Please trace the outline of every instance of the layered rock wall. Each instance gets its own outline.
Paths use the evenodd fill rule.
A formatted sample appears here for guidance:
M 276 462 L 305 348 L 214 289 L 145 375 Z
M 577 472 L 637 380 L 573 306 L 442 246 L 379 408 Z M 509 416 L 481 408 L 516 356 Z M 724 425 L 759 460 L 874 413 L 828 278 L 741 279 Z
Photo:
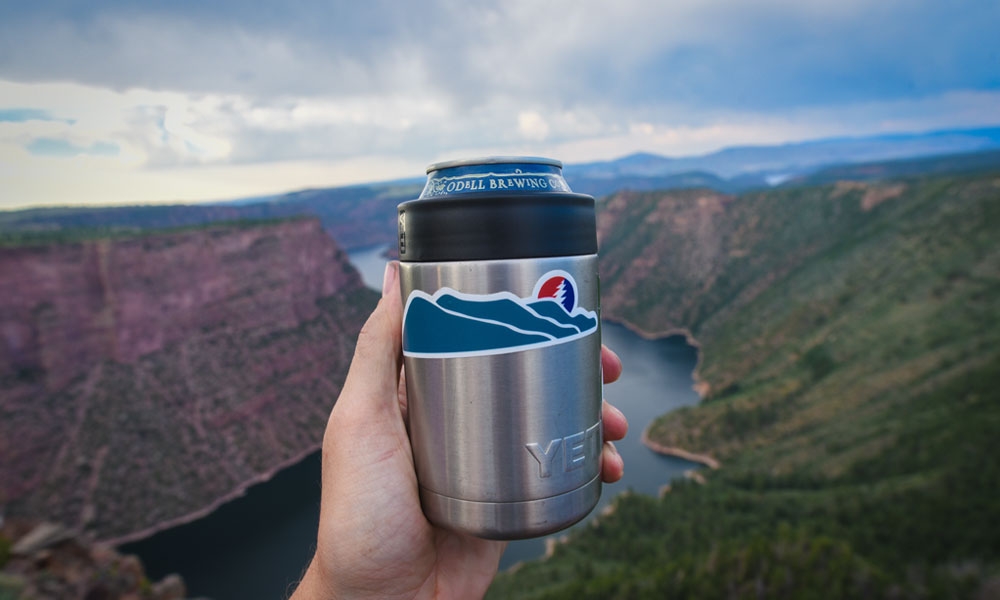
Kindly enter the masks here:
M 0 501 L 11 513 L 43 517 L 108 538 L 127 536 L 201 511 L 317 447 L 327 416 L 345 375 L 357 333 L 375 299 L 336 244 L 314 218 L 268 224 L 215 226 L 189 231 L 154 233 L 135 238 L 0 249 Z

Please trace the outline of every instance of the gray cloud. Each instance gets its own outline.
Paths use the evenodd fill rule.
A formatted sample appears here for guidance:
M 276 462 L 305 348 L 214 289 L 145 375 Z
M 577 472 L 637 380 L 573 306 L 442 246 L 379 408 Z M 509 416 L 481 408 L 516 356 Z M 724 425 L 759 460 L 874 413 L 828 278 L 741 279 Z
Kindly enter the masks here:
M 625 107 L 670 101 L 686 104 L 770 108 L 931 94 L 958 88 L 1000 88 L 1000 38 L 993 29 L 1000 20 L 1000 4 L 987 1 L 964 2 L 960 10 L 935 2 L 793 2 L 601 3 L 472 3 L 440 1 L 424 3 L 358 2 L 157 2 L 141 4 L 105 0 L 70 10 L 74 3 L 19 4 L 0 9 L 0 76 L 18 80 L 71 80 L 120 88 L 135 86 L 196 92 L 231 92 L 272 97 L 276 95 L 444 91 L 469 106 L 484 104 L 490 96 L 507 94 L 568 107 L 596 95 Z
M 626 0 L 616 3 L 511 1 L 500 3 L 437 0 L 419 3 L 294 1 L 278 2 L 223 2 L 95 0 L 82 6 L 76 2 L 6 3 L 0 10 L 0 79 L 27 82 L 68 81 L 120 90 L 142 88 L 221 98 L 212 110 L 188 124 L 233 143 L 225 161 L 239 163 L 411 152 L 407 148 L 419 145 L 424 155 L 459 148 L 516 146 L 528 140 L 556 146 L 576 139 L 625 135 L 637 124 L 698 127 L 755 113 L 762 119 L 821 108 L 934 97 L 954 91 L 1000 91 L 1000 38 L 993 29 L 1000 20 L 1000 3 L 972 0 L 955 9 L 937 2 L 833 0 L 802 2 L 683 1 L 666 3 Z M 185 154 L 183 144 L 158 143 L 165 107 L 149 106 L 127 117 L 131 128 L 118 134 L 121 141 L 144 149 L 149 166 L 165 166 L 201 160 Z

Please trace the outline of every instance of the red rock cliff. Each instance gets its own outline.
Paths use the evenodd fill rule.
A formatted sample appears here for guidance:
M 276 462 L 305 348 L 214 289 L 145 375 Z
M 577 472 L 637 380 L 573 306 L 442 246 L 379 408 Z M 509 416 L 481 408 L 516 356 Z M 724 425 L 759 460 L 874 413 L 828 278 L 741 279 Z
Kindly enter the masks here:
M 345 375 L 356 335 L 375 300 L 343 253 L 314 219 L 267 224 L 217 226 L 191 231 L 155 233 L 136 238 L 0 249 L 0 500 L 11 513 L 54 518 L 106 538 L 117 538 L 200 511 L 318 446 L 329 410 Z

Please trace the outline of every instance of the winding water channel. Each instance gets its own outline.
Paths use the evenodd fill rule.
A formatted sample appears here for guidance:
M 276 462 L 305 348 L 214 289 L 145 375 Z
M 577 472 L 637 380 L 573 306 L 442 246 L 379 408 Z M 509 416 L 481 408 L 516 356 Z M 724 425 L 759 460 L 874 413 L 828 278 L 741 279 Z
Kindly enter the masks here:
M 300 576 L 314 549 L 320 493 L 320 460 L 318 451 L 298 464 L 279 473 L 269 481 L 250 488 L 244 496 L 226 504 L 208 516 L 123 547 L 124 551 L 139 555 L 153 580 L 175 572 L 184 576 L 190 596 L 224 600 L 281 599 Z M 691 386 L 697 351 L 678 336 L 656 341 L 645 340 L 618 324 L 602 323 L 603 342 L 617 352 L 626 366 L 619 382 L 605 387 L 605 397 L 625 413 L 630 423 L 630 435 L 615 445 L 626 463 L 623 481 L 606 487 L 593 517 L 618 494 L 627 489 L 655 495 L 662 486 L 697 465 L 685 460 L 658 455 L 639 443 L 641 431 L 656 416 L 699 400 Z M 369 286 L 379 290 L 384 266 L 383 245 L 351 252 L 351 259 Z M 520 561 L 538 558 L 544 554 L 545 538 L 511 542 L 501 561 L 502 570 Z M 589 518 L 576 525 L 584 526 Z

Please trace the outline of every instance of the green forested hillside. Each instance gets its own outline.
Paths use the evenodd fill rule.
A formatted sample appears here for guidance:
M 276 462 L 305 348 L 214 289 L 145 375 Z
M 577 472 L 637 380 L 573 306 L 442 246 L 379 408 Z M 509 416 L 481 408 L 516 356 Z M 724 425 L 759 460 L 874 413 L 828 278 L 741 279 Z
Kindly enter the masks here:
M 677 484 L 662 500 L 632 495 L 619 501 L 616 511 L 557 549 L 553 557 L 497 578 L 491 597 L 563 598 L 758 597 L 998 597 L 1000 588 L 1000 469 L 995 458 L 1000 426 L 1000 172 L 964 176 L 922 177 L 868 184 L 845 183 L 764 191 L 733 198 L 703 191 L 622 194 L 607 200 L 601 218 L 603 313 L 651 333 L 686 327 L 703 346 L 698 374 L 709 390 L 703 404 L 662 417 L 650 426 L 650 437 L 659 443 L 714 455 L 724 467 L 707 473 L 707 485 Z

